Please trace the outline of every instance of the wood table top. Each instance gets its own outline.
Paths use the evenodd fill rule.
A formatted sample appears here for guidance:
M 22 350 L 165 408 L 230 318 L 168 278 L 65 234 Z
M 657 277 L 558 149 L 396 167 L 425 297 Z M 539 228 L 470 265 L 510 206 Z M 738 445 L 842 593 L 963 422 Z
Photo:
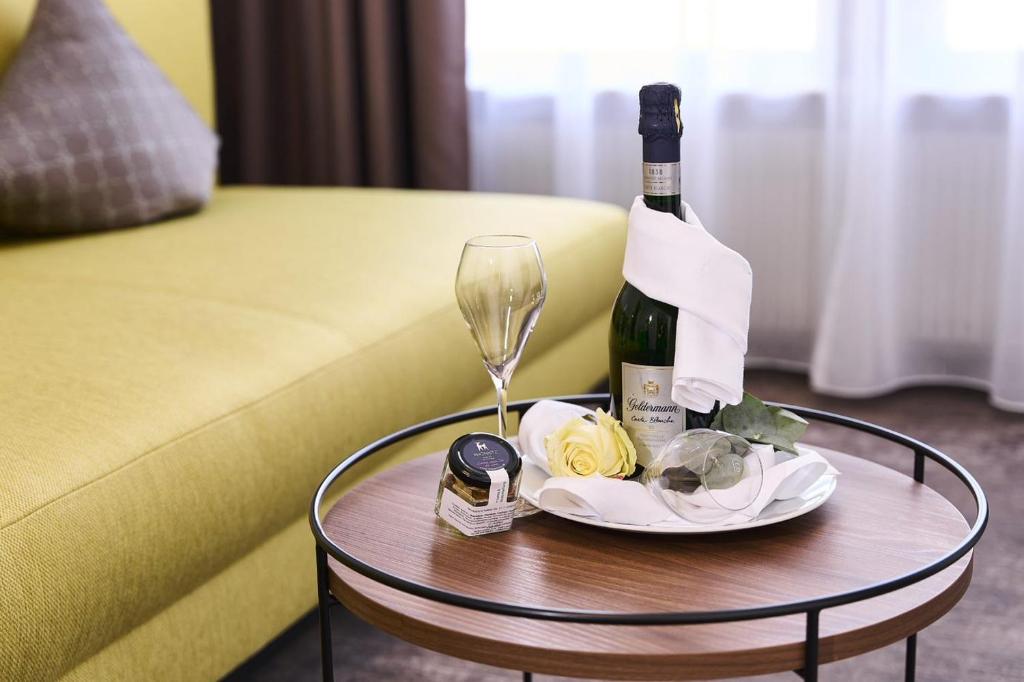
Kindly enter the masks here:
M 360 484 L 333 506 L 323 524 L 332 541 L 360 559 L 393 575 L 469 596 L 527 606 L 634 613 L 727 610 L 817 598 L 891 579 L 929 564 L 953 549 L 970 530 L 962 514 L 937 492 L 896 471 L 853 456 L 818 448 L 841 472 L 838 489 L 824 507 L 777 525 L 716 535 L 644 535 L 590 527 L 542 513 L 516 521 L 511 531 L 472 538 L 461 536 L 435 517 L 433 508 L 442 461 L 441 452 L 398 465 Z M 606 679 L 707 679 L 793 670 L 803 666 L 805 617 L 801 614 L 763 620 L 705 625 L 657 626 L 580 625 L 501 616 L 441 604 L 393 590 L 353 572 L 331 558 L 331 590 L 347 608 L 377 627 L 419 645 L 468 660 L 542 673 Z M 903 639 L 941 617 L 962 597 L 971 579 L 971 554 L 930 579 L 889 594 L 822 611 L 820 659 L 823 663 L 869 651 Z

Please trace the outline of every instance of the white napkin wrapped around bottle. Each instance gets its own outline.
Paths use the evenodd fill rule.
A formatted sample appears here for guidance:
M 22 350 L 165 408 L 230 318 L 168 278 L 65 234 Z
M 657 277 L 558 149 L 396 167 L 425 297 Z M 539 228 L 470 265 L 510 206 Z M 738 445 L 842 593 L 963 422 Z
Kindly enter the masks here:
M 749 263 L 738 253 L 726 247 L 709 234 L 691 208 L 683 202 L 683 221 L 670 214 L 649 209 L 639 195 L 631 207 L 623 271 L 625 279 L 647 296 L 679 308 L 675 341 L 672 400 L 686 409 L 704 413 L 711 411 L 716 400 L 726 404 L 739 404 L 743 393 L 743 358 L 746 352 L 752 287 L 752 273 Z
M 593 413 L 585 407 L 544 399 L 532 407 L 522 417 L 518 437 L 520 450 L 525 460 L 548 474 L 536 497 L 541 509 L 599 519 L 606 522 L 640 526 L 669 524 L 688 525 L 711 523 L 729 525 L 754 519 L 770 504 L 777 501 L 795 500 L 822 477 L 839 473 L 819 453 L 802 445 L 798 446 L 799 456 L 776 452 L 770 445 L 753 444 L 754 453 L 761 461 L 764 474 L 760 491 L 750 505 L 739 511 L 723 510 L 722 506 L 741 506 L 729 503 L 731 497 L 746 501 L 751 493 L 742 486 L 757 485 L 756 476 L 745 477 L 734 489 L 714 490 L 714 498 L 702 488 L 685 496 L 673 491 L 663 491 L 664 500 L 660 502 L 648 488 L 638 482 L 607 478 L 601 476 L 581 477 L 551 476 L 544 439 L 570 419 Z

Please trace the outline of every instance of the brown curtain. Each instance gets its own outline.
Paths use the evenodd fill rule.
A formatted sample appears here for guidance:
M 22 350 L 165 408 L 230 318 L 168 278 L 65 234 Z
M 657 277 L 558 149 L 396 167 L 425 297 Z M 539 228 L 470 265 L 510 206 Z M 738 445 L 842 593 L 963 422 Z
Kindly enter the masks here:
M 468 189 L 467 96 L 465 86 L 464 0 L 211 0 L 216 66 L 218 128 L 222 138 L 220 179 L 225 183 L 381 186 Z

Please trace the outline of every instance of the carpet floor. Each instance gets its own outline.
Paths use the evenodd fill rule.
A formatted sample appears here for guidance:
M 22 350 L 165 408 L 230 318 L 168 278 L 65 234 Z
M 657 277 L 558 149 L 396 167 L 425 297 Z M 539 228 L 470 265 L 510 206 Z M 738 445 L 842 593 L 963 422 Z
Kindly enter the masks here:
M 1024 681 L 1024 494 L 1024 415 L 1002 412 L 989 406 L 983 393 L 951 388 L 914 388 L 872 400 L 846 400 L 812 394 L 804 376 L 777 372 L 748 372 L 747 389 L 765 399 L 825 409 L 871 421 L 929 442 L 964 464 L 979 479 L 991 502 L 991 521 L 985 536 L 976 551 L 974 578 L 968 593 L 953 611 L 919 635 L 917 679 L 928 682 L 999 681 Z M 407 680 L 458 682 L 508 682 L 521 679 L 519 673 L 462 661 L 410 645 L 378 631 L 336 606 L 334 636 L 336 678 L 341 682 Z M 319 680 L 319 644 L 316 619 L 307 616 L 227 678 L 232 681 Z M 913 461 L 906 450 L 863 434 L 815 424 L 805 439 L 868 458 L 910 473 Z M 859 657 L 822 666 L 820 678 L 824 680 L 878 682 L 903 679 L 903 646 L 899 644 Z M 956 480 L 934 465 L 927 468 L 928 483 L 952 500 L 973 522 L 973 504 Z M 748 678 L 767 682 L 798 679 L 792 673 Z M 536 682 L 554 682 L 565 678 L 535 675 Z

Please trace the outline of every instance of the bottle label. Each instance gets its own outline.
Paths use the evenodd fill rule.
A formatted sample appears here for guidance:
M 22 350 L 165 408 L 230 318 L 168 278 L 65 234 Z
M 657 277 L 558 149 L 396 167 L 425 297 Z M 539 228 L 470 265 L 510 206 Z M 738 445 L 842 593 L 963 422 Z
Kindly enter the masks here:
M 680 162 L 664 163 L 651 163 L 643 162 L 643 194 L 651 196 L 671 196 L 680 194 Z
M 647 467 L 659 453 L 665 443 L 685 429 L 685 410 L 671 400 L 672 378 L 672 367 L 639 365 L 623 362 L 622 367 L 622 423 L 636 448 L 638 464 Z

